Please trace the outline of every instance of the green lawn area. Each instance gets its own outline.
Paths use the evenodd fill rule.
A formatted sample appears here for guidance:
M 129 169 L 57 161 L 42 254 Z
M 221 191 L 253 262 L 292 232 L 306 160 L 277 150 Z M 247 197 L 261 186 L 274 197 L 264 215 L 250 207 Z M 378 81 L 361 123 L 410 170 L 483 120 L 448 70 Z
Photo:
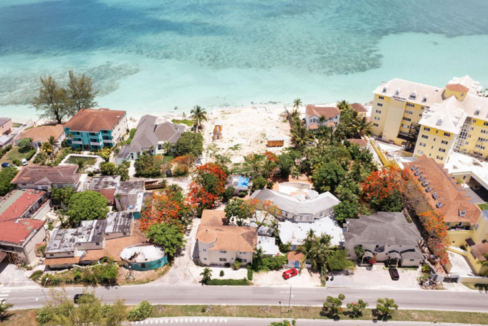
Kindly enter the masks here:
M 81 160 L 85 162 L 85 166 L 90 166 L 95 164 L 96 162 L 96 158 L 87 157 L 71 156 L 70 156 L 68 160 L 64 163 L 77 164 L 78 161 Z
M 479 206 L 481 210 L 488 210 L 488 203 L 484 203 L 482 204 L 478 204 L 478 206 Z
M 19 147 L 14 147 L 2 158 L 2 162 L 6 162 L 5 161 L 12 163 L 14 160 L 18 160 L 20 161 L 25 158 L 27 158 L 33 151 L 35 154 L 35 150 L 34 149 L 31 151 L 23 153 L 19 152 Z
M 13 123 L 12 127 L 15 128 L 17 128 L 21 126 L 23 124 L 19 123 Z
M 169 163 L 175 158 L 175 154 L 173 152 L 169 152 L 169 153 L 163 155 L 162 158 L 162 162 L 163 164 L 168 163 Z
M 191 120 L 186 119 L 182 120 L 171 119 L 173 120 L 171 121 L 175 124 L 184 124 L 190 127 L 192 127 L 194 124 L 195 123 Z

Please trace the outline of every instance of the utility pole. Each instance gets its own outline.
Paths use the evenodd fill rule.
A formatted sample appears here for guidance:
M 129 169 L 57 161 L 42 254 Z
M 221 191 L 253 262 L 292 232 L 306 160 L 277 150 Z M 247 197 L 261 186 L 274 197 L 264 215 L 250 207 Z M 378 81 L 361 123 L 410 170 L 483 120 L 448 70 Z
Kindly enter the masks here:
M 47 281 L 49 281 L 49 277 L 46 277 L 44 284 L 42 288 L 42 291 L 45 297 L 46 301 L 48 300 L 46 295 L 44 291 L 44 287 L 46 286 Z

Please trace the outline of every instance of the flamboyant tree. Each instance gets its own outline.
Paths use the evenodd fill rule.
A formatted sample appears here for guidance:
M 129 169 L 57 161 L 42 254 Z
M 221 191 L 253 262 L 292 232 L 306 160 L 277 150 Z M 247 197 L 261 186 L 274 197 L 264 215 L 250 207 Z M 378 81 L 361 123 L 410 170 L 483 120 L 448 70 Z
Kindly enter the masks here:
M 273 153 L 269 151 L 265 151 L 267 152 L 264 152 L 264 163 L 263 167 L 264 171 L 264 177 L 269 178 L 272 174 L 274 172 L 278 169 L 280 163 L 280 159 Z
M 216 200 L 222 196 L 225 190 L 225 184 L 227 177 L 227 175 L 219 165 L 212 163 L 208 163 L 197 168 L 194 180 L 190 183 L 189 188 L 188 201 L 197 211 L 199 216 L 203 210 L 209 208 L 213 208 Z
M 371 173 L 370 175 L 361 185 L 363 197 L 363 201 L 370 204 L 370 207 L 378 211 L 386 211 L 399 212 L 402 208 L 402 200 L 401 193 L 405 183 L 402 170 L 394 166 L 389 166 Z
M 439 261 L 441 264 L 445 264 L 450 261 L 447 253 L 447 249 L 450 245 L 450 242 L 448 234 L 448 228 L 444 221 L 444 217 L 439 212 L 433 211 L 425 211 L 427 212 L 420 213 L 419 216 L 425 229 L 429 233 L 430 237 L 428 242 L 429 246 L 435 255 L 439 257 Z
M 188 209 L 185 203 L 175 199 L 172 193 L 168 194 L 164 193 L 154 193 L 152 199 L 146 203 L 141 213 L 140 228 L 143 231 L 147 231 L 151 225 L 163 223 L 170 224 L 174 224 L 178 226 L 183 230 L 184 226 L 184 217 Z

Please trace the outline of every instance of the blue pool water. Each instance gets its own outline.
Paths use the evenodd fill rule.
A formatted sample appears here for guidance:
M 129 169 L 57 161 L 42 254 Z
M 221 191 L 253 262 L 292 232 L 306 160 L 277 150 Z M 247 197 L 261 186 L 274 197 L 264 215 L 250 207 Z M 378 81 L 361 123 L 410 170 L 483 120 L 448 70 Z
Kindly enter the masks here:
M 128 110 L 133 116 L 147 113 L 160 114 L 188 110 L 197 104 L 208 108 L 274 102 L 289 103 L 298 96 L 306 103 L 335 101 L 341 99 L 364 102 L 371 100 L 371 91 L 382 81 L 397 77 L 442 86 L 454 76 L 469 75 L 488 87 L 488 1 L 472 0 L 368 0 L 69 0 L 1 0 L 0 5 L 0 113 L 24 119 L 35 114 L 29 106 L 42 74 L 51 74 L 63 81 L 70 69 L 91 75 L 99 92 L 98 103 L 103 107 Z

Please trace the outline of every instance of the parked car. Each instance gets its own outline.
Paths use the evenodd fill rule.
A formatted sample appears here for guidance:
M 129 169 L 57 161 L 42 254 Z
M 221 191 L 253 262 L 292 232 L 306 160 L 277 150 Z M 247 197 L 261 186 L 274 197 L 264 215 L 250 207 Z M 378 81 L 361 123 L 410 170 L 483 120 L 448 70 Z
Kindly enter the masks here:
M 25 158 L 21 160 L 23 166 L 27 166 L 28 164 L 28 162 Z
M 13 167 L 13 165 L 7 162 L 5 162 L 1 164 L 1 167 L 4 168 Z
M 283 278 L 286 280 L 297 275 L 298 273 L 297 269 L 293 268 L 288 270 L 287 269 L 284 273 L 283 271 Z
M 389 268 L 389 273 L 391 277 L 391 279 L 395 281 L 398 280 L 399 280 L 399 273 L 397 269 L 395 268 Z

